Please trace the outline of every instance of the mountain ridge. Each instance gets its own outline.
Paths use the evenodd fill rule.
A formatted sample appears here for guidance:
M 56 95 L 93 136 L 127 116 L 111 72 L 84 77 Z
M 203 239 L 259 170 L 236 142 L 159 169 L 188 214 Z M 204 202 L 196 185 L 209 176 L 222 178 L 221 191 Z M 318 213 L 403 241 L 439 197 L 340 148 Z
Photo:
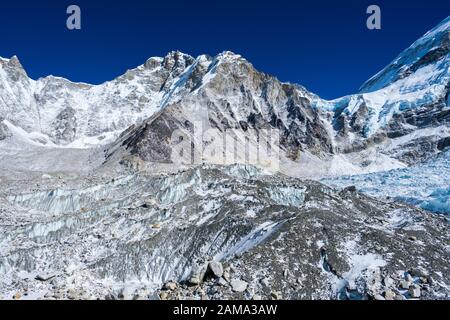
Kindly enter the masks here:
M 309 163 L 317 162 L 321 172 L 338 170 L 330 163 L 335 162 L 359 172 L 366 172 L 412 164 L 440 151 L 448 145 L 448 137 L 440 135 L 449 122 L 450 60 L 449 51 L 450 16 L 403 52 L 396 60 L 365 83 L 360 93 L 332 100 L 325 100 L 296 84 L 281 82 L 275 77 L 256 70 L 252 64 L 240 55 L 225 51 L 215 56 L 201 55 L 196 58 L 175 50 L 164 57 L 151 57 L 143 64 L 110 81 L 97 85 L 70 82 L 66 79 L 52 76 L 31 80 L 16 57 L 0 60 L 0 88 L 3 92 L 0 102 L 0 116 L 4 117 L 3 125 L 10 126 L 10 131 L 25 132 L 22 140 L 49 147 L 80 148 L 106 148 L 109 155 L 120 148 L 123 134 L 130 135 L 125 141 L 139 142 L 140 146 L 127 144 L 120 154 L 128 151 L 146 161 L 169 161 L 169 146 L 164 143 L 170 136 L 160 137 L 162 154 L 152 158 L 144 148 L 155 148 L 153 140 L 145 136 L 137 137 L 144 127 L 152 130 L 152 138 L 159 136 L 150 125 L 155 123 L 155 117 L 162 115 L 176 126 L 170 127 L 171 132 L 177 129 L 185 130 L 197 119 L 209 123 L 207 127 L 222 130 L 234 130 L 242 137 L 248 129 L 259 130 L 270 128 L 280 131 L 283 156 L 289 168 L 298 164 L 299 154 Z M 392 151 L 392 147 L 399 138 L 408 136 L 414 132 L 427 135 L 406 143 Z M 195 113 L 202 109 L 202 114 Z M 381 155 L 382 161 L 375 154 Z

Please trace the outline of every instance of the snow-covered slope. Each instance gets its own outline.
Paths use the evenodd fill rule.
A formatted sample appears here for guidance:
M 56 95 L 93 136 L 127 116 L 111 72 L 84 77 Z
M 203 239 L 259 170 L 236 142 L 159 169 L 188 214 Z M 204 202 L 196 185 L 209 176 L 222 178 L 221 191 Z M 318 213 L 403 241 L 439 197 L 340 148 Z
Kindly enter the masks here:
M 360 91 L 363 93 L 376 91 L 384 88 L 399 80 L 409 77 L 419 69 L 429 65 L 434 64 L 435 68 L 428 69 L 429 73 L 427 76 L 428 82 L 423 81 L 417 85 L 422 87 L 428 84 L 440 84 L 448 78 L 448 71 L 449 63 L 448 58 L 450 38 L 450 17 L 448 17 L 439 24 L 414 43 L 407 49 L 400 54 L 397 58 L 386 67 L 362 85 Z
M 450 125 L 450 106 L 449 102 L 450 82 L 450 16 L 417 41 L 409 48 L 400 54 L 393 62 L 363 85 L 359 93 L 331 101 L 317 100 L 317 107 L 330 109 L 334 110 L 332 125 L 334 130 L 333 137 L 337 152 L 352 153 L 371 148 L 378 145 L 377 152 L 390 156 L 408 164 L 423 160 L 449 146 L 449 135 L 435 134 Z M 385 144 L 391 145 L 392 139 L 403 137 L 403 145 L 398 145 L 396 150 L 386 150 Z
M 0 115 L 13 125 L 20 128 L 29 133 L 37 132 L 48 136 L 50 141 L 57 145 L 72 147 L 86 147 L 100 144 L 104 144 L 113 140 L 126 128 L 147 118 L 170 101 L 171 94 L 170 90 L 171 86 L 181 79 L 194 60 L 192 57 L 176 52 L 171 52 L 164 58 L 151 58 L 144 64 L 132 70 L 112 81 L 96 86 L 82 83 L 74 83 L 62 78 L 51 76 L 35 80 L 30 79 L 17 58 L 5 59 L 0 59 Z

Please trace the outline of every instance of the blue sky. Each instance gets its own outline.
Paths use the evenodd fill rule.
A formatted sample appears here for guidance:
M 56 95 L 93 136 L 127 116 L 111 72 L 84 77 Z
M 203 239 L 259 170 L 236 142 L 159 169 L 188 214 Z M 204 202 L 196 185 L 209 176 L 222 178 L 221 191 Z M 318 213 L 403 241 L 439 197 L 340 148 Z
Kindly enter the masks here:
M 331 99 L 355 92 L 363 82 L 386 65 L 414 41 L 450 14 L 450 1 L 444 0 L 388 0 L 325 0 L 305 1 L 285 0 L 271 1 L 261 0 L 193 1 L 83 0 L 40 0 L 34 1 L 16 0 L 11 2 L 3 2 L 0 11 L 0 56 L 7 57 L 17 55 L 31 77 L 36 78 L 50 74 L 88 83 L 99 83 L 109 80 L 142 63 L 151 56 L 164 56 L 168 51 L 177 50 L 196 56 L 205 53 L 213 55 L 225 50 L 231 50 L 244 56 L 260 70 L 276 76 L 281 80 L 298 83 L 325 98 Z M 80 5 L 82 12 L 82 31 L 69 31 L 66 27 L 66 7 L 71 4 Z M 366 8 L 371 4 L 380 5 L 382 12 L 382 29 L 374 31 L 366 29 Z

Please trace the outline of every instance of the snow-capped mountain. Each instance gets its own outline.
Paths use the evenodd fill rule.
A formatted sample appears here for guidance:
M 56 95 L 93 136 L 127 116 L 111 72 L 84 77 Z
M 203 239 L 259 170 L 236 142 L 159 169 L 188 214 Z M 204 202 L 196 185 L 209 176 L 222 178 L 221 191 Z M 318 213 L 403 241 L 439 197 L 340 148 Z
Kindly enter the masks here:
M 450 87 L 449 52 L 450 19 L 449 17 L 404 52 L 389 66 L 364 85 L 360 93 L 331 101 L 326 101 L 299 86 L 283 83 L 274 78 L 259 72 L 246 60 L 231 53 L 221 54 L 194 74 L 201 80 L 195 90 L 181 96 L 170 105 L 138 127 L 133 129 L 118 141 L 134 154 L 147 161 L 169 160 L 171 144 L 159 145 L 159 141 L 170 141 L 168 134 L 179 128 L 189 133 L 194 121 L 202 121 L 222 132 L 231 129 L 243 135 L 248 128 L 258 130 L 272 128 L 280 130 L 285 172 L 298 175 L 338 174 L 377 171 L 402 167 L 415 163 L 441 151 L 449 145 L 450 108 L 448 101 Z M 185 79 L 192 79 L 189 73 Z M 155 149 L 155 140 L 159 147 Z
M 450 122 L 449 89 L 449 45 L 450 17 L 403 52 L 396 60 L 364 84 L 358 93 L 329 102 L 298 85 L 283 82 L 254 68 L 244 57 L 230 52 L 195 58 L 175 51 L 162 58 L 155 58 L 113 80 L 99 85 L 89 85 L 51 76 L 36 80 L 30 79 L 17 57 L 0 60 L 0 298 L 63 299 L 374 299 L 448 299 L 450 295 L 448 255 L 450 234 L 446 218 L 430 212 L 448 213 Z M 258 142 L 281 154 L 277 168 L 268 156 L 258 160 L 261 168 L 242 164 Z M 224 163 L 219 154 L 209 151 L 226 139 L 230 133 L 234 140 L 233 150 L 240 156 Z M 280 132 L 279 145 L 260 137 L 264 131 Z M 186 141 L 197 148 L 192 152 L 175 153 L 177 145 Z M 306 176 L 315 178 L 333 175 L 321 180 L 343 190 L 330 188 L 317 181 L 297 179 Z M 198 163 L 176 162 L 186 156 L 197 156 Z M 359 173 L 392 170 L 388 172 L 354 176 Z M 198 130 L 215 134 L 198 137 Z
M 409 164 L 413 163 L 437 152 L 448 146 L 450 115 L 449 107 L 450 77 L 450 16 L 413 44 L 384 69 L 365 83 L 358 94 L 335 100 L 330 103 L 335 111 L 333 125 L 338 133 L 336 137 L 340 149 L 344 152 L 352 152 L 366 148 L 372 145 L 382 143 L 381 153 L 387 154 Z
M 7 120 L 9 125 L 18 127 L 26 131 L 31 140 L 45 145 L 81 148 L 107 143 L 115 138 L 128 127 L 146 119 L 170 101 L 171 95 L 170 88 L 179 79 L 181 74 L 192 64 L 194 59 L 186 55 L 173 51 L 164 58 L 151 58 L 144 64 L 132 70 L 112 81 L 96 86 L 82 83 L 74 83 L 62 78 L 51 76 L 35 80 L 29 78 L 19 61 L 17 57 L 0 60 L 0 88 L 1 92 L 0 115 Z
M 424 70 L 428 72 L 428 76 L 421 79 L 415 76 L 416 80 L 421 80 L 415 86 L 424 89 L 428 85 L 442 85 L 448 77 L 448 69 L 449 65 L 448 58 L 450 42 L 450 31 L 449 27 L 450 21 L 450 17 L 448 17 L 418 40 L 414 43 L 385 68 L 366 82 L 360 89 L 361 92 L 370 92 L 379 90 L 388 87 L 397 81 L 408 77 L 412 75 L 421 68 L 427 66 L 432 66 L 432 68 Z M 409 83 L 401 83 L 406 85 Z
M 232 131 L 243 141 L 249 130 L 276 129 L 281 132 L 281 146 L 285 167 L 291 172 L 304 176 L 305 167 L 310 175 L 330 173 L 339 174 L 345 171 L 369 172 L 399 167 L 414 163 L 442 150 L 449 144 L 449 46 L 450 18 L 447 18 L 401 54 L 387 67 L 364 84 L 360 93 L 328 102 L 300 86 L 281 82 L 275 78 L 258 71 L 244 58 L 228 51 L 213 57 L 202 55 L 195 59 L 179 52 L 173 52 L 162 58 L 151 58 L 144 64 L 112 81 L 97 86 L 73 82 L 52 76 L 36 80 L 30 79 L 16 57 L 0 60 L 0 88 L 2 92 L 0 103 L 0 116 L 4 118 L 3 124 L 18 132 L 22 132 L 29 142 L 50 146 L 89 147 L 111 143 L 121 136 L 109 149 L 108 154 L 116 152 L 123 144 L 129 152 L 143 160 L 153 162 L 170 162 L 171 134 L 176 129 L 192 133 L 193 123 L 198 122 L 209 128 Z

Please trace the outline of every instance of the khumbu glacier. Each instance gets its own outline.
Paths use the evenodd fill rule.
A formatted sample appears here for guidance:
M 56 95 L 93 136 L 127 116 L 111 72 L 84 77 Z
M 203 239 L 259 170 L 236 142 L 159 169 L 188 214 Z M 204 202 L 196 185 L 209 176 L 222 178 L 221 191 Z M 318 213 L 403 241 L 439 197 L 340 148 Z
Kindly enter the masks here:
M 282 83 L 273 76 L 258 71 L 243 57 L 232 52 L 194 57 L 175 51 L 164 57 L 155 57 L 115 79 L 96 86 L 52 76 L 31 80 L 17 57 L 0 58 L 0 299 L 306 299 L 449 299 L 450 290 L 450 241 L 447 216 L 450 212 L 450 55 L 450 16 L 418 40 L 352 95 L 327 102 L 298 84 Z M 267 161 L 258 166 L 241 161 L 223 163 L 218 155 L 203 154 L 199 163 L 173 163 L 173 132 L 179 130 L 188 139 L 193 136 L 194 122 L 218 133 L 196 148 L 219 144 L 227 132 L 233 132 L 238 151 L 251 133 L 270 129 L 279 132 L 279 166 Z

